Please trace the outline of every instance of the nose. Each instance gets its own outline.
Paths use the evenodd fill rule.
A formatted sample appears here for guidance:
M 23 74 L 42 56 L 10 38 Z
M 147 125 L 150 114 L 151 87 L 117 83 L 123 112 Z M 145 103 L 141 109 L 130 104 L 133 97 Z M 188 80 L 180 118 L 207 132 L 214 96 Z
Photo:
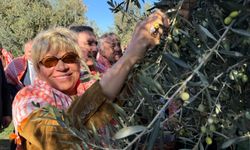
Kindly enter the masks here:
M 116 46 L 114 50 L 114 53 L 119 55 L 122 54 L 122 51 L 120 47 L 118 46 Z
M 56 66 L 56 70 L 59 71 L 67 71 L 69 68 L 69 66 L 61 60 L 59 60 Z
M 119 44 L 115 44 L 114 51 L 118 52 L 121 51 L 121 48 Z
M 96 56 L 98 52 L 98 50 L 97 45 L 92 45 L 90 51 L 91 55 L 93 55 L 93 57 L 97 57 Z

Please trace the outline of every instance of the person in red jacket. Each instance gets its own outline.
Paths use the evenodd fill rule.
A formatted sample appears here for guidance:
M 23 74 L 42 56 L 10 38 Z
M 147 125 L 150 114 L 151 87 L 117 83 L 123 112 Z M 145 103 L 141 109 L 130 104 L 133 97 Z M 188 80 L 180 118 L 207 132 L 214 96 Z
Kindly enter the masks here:
M 6 67 L 5 72 L 7 80 L 8 83 L 15 86 L 17 90 L 19 90 L 25 86 L 32 84 L 36 75 L 35 76 L 35 71 L 34 71 L 32 62 L 31 61 L 31 50 L 33 41 L 31 39 L 24 44 L 24 50 L 25 54 L 23 56 L 13 59 L 11 63 Z

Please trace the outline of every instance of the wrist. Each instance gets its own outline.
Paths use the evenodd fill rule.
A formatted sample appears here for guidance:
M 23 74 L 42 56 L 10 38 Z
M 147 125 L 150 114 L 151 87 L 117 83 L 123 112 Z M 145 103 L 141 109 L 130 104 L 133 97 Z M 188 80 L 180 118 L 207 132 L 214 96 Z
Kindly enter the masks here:
M 134 63 L 135 63 L 141 59 L 142 59 L 145 53 L 147 48 L 146 49 L 146 45 L 140 44 L 142 45 L 138 44 L 134 44 L 136 45 L 130 44 L 132 45 L 129 45 L 124 55 L 125 56 L 127 56 L 133 64 Z

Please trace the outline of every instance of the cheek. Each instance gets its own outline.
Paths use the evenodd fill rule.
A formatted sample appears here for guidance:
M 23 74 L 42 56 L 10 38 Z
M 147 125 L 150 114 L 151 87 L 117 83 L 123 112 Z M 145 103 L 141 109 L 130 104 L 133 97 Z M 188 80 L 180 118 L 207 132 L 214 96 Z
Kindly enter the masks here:
M 80 64 L 77 64 L 73 66 L 74 71 L 79 72 L 80 72 Z
M 48 79 L 49 77 L 53 75 L 53 67 L 51 68 L 40 67 L 38 74 L 39 77 L 43 79 Z
M 80 64 L 68 64 L 69 67 L 72 72 L 77 75 L 78 74 L 80 74 Z
M 112 54 L 112 48 L 108 47 L 106 49 L 106 54 L 108 55 Z

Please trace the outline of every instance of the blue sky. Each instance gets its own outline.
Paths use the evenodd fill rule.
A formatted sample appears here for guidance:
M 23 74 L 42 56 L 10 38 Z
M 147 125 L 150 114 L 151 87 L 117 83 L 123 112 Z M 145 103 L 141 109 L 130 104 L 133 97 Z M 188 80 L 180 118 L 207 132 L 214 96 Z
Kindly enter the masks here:
M 113 15 L 111 11 L 109 9 L 109 5 L 108 5 L 106 0 L 83 0 L 84 4 L 87 6 L 87 10 L 86 15 L 89 20 L 91 20 L 95 21 L 99 28 L 104 32 L 108 30 L 108 26 L 109 27 L 113 26 Z
M 109 9 L 109 5 L 107 4 L 107 0 L 83 0 L 84 4 L 87 6 L 87 10 L 86 15 L 89 20 L 95 21 L 98 27 L 104 32 L 108 31 L 109 27 L 111 27 L 115 24 L 113 24 L 114 21 L 112 12 Z M 117 2 L 123 1 L 121 0 L 113 0 Z M 149 1 L 150 0 L 147 0 L 144 1 Z

